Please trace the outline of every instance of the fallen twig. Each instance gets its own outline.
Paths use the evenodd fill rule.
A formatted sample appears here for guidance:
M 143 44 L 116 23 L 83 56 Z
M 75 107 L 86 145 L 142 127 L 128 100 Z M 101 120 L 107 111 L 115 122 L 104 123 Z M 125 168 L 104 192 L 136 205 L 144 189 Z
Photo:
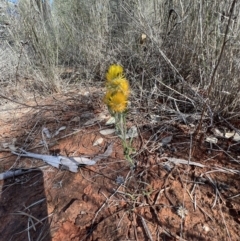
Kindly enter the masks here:
M 41 171 L 41 169 L 37 168 L 32 168 L 30 169 L 22 169 L 10 170 L 3 173 L 0 173 L 0 180 L 3 180 L 17 176 L 29 173 L 36 171 Z
M 12 152 L 12 153 L 21 157 L 27 157 L 34 158 L 42 160 L 52 166 L 58 168 L 63 167 L 63 169 L 66 169 L 72 172 L 76 172 L 78 171 L 78 167 L 84 165 L 95 165 L 97 161 L 99 161 L 102 159 L 106 158 L 111 155 L 112 152 L 112 148 L 113 144 L 110 144 L 107 149 L 103 154 L 98 155 L 92 159 L 91 159 L 84 157 L 67 157 L 59 155 L 60 156 L 45 155 L 28 152 L 20 148 L 21 152 L 22 153 Z

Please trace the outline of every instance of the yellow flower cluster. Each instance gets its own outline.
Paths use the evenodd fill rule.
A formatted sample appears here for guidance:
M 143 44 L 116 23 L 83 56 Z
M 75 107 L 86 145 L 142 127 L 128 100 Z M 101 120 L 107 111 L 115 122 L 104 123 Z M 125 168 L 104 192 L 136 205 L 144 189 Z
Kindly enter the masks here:
M 123 68 L 119 65 L 111 65 L 108 70 L 106 74 L 106 83 L 107 93 L 106 93 L 104 98 L 104 102 L 109 108 L 113 113 L 120 113 L 125 111 L 127 107 L 127 103 L 128 97 L 130 93 L 129 84 L 126 78 L 124 78 L 123 72 Z
M 117 65 L 113 64 L 115 65 L 111 65 L 108 70 L 106 74 L 106 77 L 107 81 L 111 82 L 113 80 L 119 77 L 122 77 L 123 75 L 123 67 L 119 65 Z

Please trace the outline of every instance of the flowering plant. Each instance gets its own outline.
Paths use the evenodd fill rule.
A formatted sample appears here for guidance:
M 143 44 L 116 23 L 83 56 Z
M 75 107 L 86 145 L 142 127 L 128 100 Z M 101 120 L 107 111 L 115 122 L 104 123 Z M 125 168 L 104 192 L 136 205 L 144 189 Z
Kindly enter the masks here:
M 122 66 L 114 64 L 110 66 L 106 74 L 106 83 L 105 83 L 107 91 L 104 97 L 104 102 L 108 107 L 110 113 L 115 119 L 116 128 L 119 135 L 122 141 L 124 152 L 125 157 L 133 166 L 133 161 L 130 156 L 133 150 L 131 147 L 131 141 L 127 143 L 126 132 L 126 113 L 128 101 L 128 98 L 130 94 L 129 82 L 127 80 L 124 76 Z

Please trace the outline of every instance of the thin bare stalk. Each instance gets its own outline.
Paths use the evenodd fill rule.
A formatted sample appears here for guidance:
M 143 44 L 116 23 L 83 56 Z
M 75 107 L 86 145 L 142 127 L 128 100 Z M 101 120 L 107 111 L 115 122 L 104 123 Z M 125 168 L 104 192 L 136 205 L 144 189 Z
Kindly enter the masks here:
M 223 41 L 220 53 L 217 60 L 215 67 L 211 76 L 210 83 L 207 92 L 207 96 L 208 98 L 204 104 L 203 109 L 201 114 L 201 118 L 199 123 L 197 127 L 195 132 L 195 136 L 197 137 L 199 132 L 201 129 L 203 120 L 203 116 L 205 115 L 206 108 L 209 101 L 209 98 L 211 94 L 213 86 L 214 86 L 215 82 L 215 77 L 220 63 L 222 59 L 223 53 L 225 49 L 226 43 L 228 42 L 227 38 L 231 21 L 232 19 L 234 8 L 235 8 L 236 0 L 233 0 L 231 5 L 229 19 L 228 17 L 228 22 L 226 27 Z M 208 126 L 211 127 L 211 126 L 212 125 Z

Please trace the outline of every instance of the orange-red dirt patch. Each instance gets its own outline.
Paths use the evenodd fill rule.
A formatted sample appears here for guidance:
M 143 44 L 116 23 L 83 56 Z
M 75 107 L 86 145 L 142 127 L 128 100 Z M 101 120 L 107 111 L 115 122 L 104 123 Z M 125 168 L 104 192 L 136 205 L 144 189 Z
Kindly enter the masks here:
M 36 102 L 30 102 L 25 106 L 12 106 L 10 111 L 1 112 L 0 123 L 1 147 L 0 152 L 0 167 L 1 173 L 11 168 L 28 170 L 34 168 L 31 172 L 1 181 L 0 212 L 0 240 L 43 240 L 47 241 L 110 240 L 215 240 L 239 240 L 240 210 L 240 201 L 239 188 L 240 184 L 239 165 L 237 161 L 238 154 L 234 149 L 231 153 L 215 148 L 211 148 L 208 144 L 192 141 L 188 125 L 166 122 L 158 123 L 154 125 L 138 125 L 140 135 L 132 141 L 137 153 L 132 156 L 136 163 L 135 167 L 131 167 L 124 158 L 123 151 L 119 137 L 113 135 L 103 136 L 99 131 L 106 128 L 105 124 L 109 113 L 100 105 L 102 96 L 95 89 L 94 94 L 71 93 L 71 97 L 67 95 L 58 95 Z M 35 153 L 70 156 L 87 156 L 91 158 L 104 152 L 109 143 L 113 143 L 113 151 L 109 157 L 92 166 L 80 167 L 78 173 L 72 173 L 66 170 L 62 170 L 46 165 L 43 161 L 27 158 L 20 158 L 11 154 L 11 150 L 19 147 Z M 42 129 L 47 127 L 52 134 L 62 126 L 67 127 L 54 137 L 47 139 L 43 134 Z M 173 164 L 168 158 L 180 158 L 192 164 Z M 164 146 L 160 145 L 162 139 L 170 134 L 174 135 L 171 142 Z M 93 146 L 94 142 L 100 137 L 104 140 L 100 145 Z M 128 126 L 139 124 L 133 122 L 134 118 L 130 116 Z M 85 125 L 86 122 L 95 118 L 92 124 Z M 98 119 L 101 114 L 105 115 L 106 119 Z M 222 147 L 230 144 L 222 141 Z M 162 126 L 166 127 L 159 132 Z M 204 167 L 196 165 L 201 163 Z

